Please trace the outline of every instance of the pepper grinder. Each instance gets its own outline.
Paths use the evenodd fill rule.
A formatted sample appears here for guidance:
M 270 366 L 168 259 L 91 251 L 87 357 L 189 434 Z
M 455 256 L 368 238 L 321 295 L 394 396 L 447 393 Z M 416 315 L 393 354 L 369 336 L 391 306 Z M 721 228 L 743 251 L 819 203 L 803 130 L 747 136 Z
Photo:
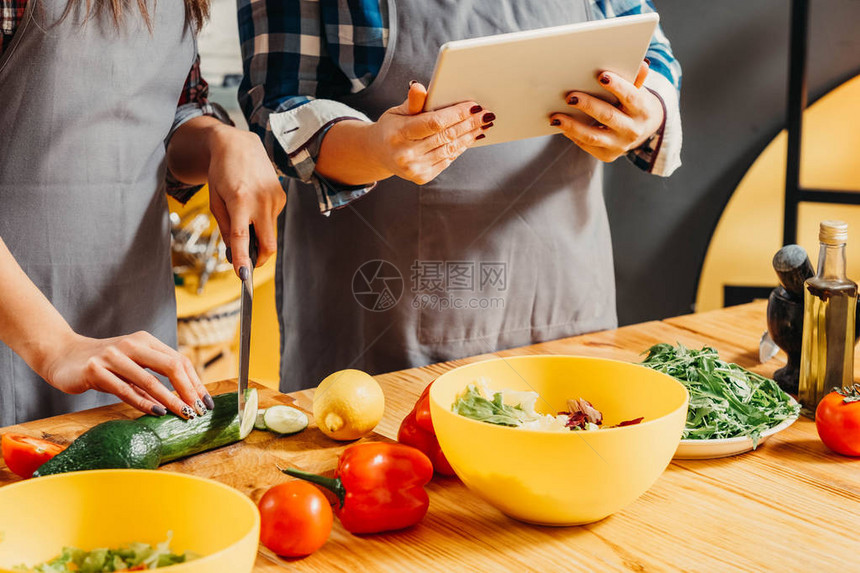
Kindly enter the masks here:
M 788 360 L 786 366 L 777 370 L 774 374 L 774 379 L 783 390 L 791 394 L 797 394 L 798 390 L 804 311 L 804 281 L 815 274 L 807 253 L 801 246 L 792 244 L 782 247 L 773 257 L 772 263 L 780 284 L 770 293 L 767 309 L 767 323 L 768 331 L 775 344 L 787 354 Z

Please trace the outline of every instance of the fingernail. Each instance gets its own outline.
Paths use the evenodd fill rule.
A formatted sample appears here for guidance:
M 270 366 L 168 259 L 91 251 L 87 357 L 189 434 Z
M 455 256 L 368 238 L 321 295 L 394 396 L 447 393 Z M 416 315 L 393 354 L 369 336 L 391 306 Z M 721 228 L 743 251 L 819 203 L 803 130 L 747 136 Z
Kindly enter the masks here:
M 491 122 L 492 123 L 487 124 L 482 126 L 481 129 L 485 130 L 493 126 L 495 124 Z
M 203 400 L 209 411 L 214 410 L 215 405 L 213 399 L 210 394 L 206 394 L 203 398 Z
M 151 409 L 152 413 L 156 416 L 162 416 L 166 415 L 167 411 L 163 406 L 159 405 L 154 405 Z
M 570 105 L 574 105 L 578 104 L 578 100 L 579 101 L 577 96 L 571 96 L 568 100 L 568 104 Z
M 561 124 L 560 120 L 558 119 L 552 119 L 550 123 L 551 126 L 560 126 Z
M 644 61 L 649 67 L 651 64 L 651 60 L 647 57 L 646 58 L 645 56 Z
M 484 109 L 479 105 L 474 105 L 476 106 L 472 106 L 469 111 L 470 111 L 471 114 L 476 114 L 482 111 Z
M 207 411 L 207 410 L 203 401 L 199 398 L 197 398 L 194 403 L 194 407 L 198 415 L 204 415 Z
M 610 77 L 606 74 L 602 74 L 599 79 L 600 83 L 604 85 L 608 85 L 610 82 Z
M 240 267 L 239 272 L 239 278 L 243 281 L 247 280 L 249 276 L 249 272 L 248 268 L 243 266 L 244 267 Z
M 417 80 L 410 80 L 409 85 L 408 83 L 409 87 L 410 87 L 416 83 L 417 83 Z
M 489 123 L 495 120 L 496 118 L 495 114 L 491 112 L 490 112 L 483 115 L 482 120 L 483 123 Z
M 476 138 L 476 140 L 484 139 L 487 136 L 484 134 L 479 134 Z
M 186 418 L 187 419 L 192 419 L 196 417 L 196 415 L 191 407 L 187 405 L 184 405 L 181 409 L 180 411 L 182 416 Z

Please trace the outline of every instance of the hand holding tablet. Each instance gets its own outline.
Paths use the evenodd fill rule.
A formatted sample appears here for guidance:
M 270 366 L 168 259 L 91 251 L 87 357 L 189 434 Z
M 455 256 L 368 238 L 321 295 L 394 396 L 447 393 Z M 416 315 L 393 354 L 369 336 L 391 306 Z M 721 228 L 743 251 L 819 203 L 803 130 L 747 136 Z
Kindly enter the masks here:
M 424 110 L 434 110 L 468 100 L 494 110 L 496 117 L 493 128 L 475 146 L 492 144 L 563 132 L 583 147 L 611 147 L 614 153 L 621 149 L 618 144 L 626 141 L 630 144 L 656 131 L 662 118 L 662 107 L 656 96 L 634 84 L 658 21 L 658 14 L 650 13 L 536 30 L 449 42 L 440 49 Z M 604 100 L 617 103 L 623 113 L 604 129 L 590 125 L 595 114 L 610 121 L 610 109 L 615 105 Z M 592 154 L 604 159 L 607 155 L 598 151 Z M 647 134 L 639 133 L 653 126 L 654 130 Z M 550 125 L 551 119 L 557 119 L 560 125 Z M 595 133 L 596 129 L 611 133 Z
M 584 121 L 568 114 L 556 113 L 551 115 L 550 123 L 585 151 L 601 161 L 610 162 L 645 143 L 662 125 L 664 115 L 663 106 L 657 96 L 649 90 L 640 88 L 648 72 L 647 64 L 643 63 L 636 80 L 632 83 L 611 72 L 600 72 L 598 80 L 616 98 L 614 104 L 582 92 L 575 91 L 568 94 L 566 100 L 570 107 L 587 115 Z

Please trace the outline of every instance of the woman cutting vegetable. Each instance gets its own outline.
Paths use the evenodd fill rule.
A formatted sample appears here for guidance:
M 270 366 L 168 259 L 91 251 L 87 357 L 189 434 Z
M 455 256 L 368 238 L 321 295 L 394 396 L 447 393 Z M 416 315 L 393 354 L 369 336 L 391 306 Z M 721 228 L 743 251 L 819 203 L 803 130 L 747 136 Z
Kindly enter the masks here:
M 257 137 L 222 122 L 227 116 L 206 101 L 207 87 L 199 75 L 195 35 L 208 13 L 208 0 L 165 0 L 130 4 L 115 0 L 0 0 L 0 231 L 0 426 L 105 404 L 120 399 L 147 413 L 162 414 L 169 410 L 187 418 L 204 412 L 211 399 L 191 366 L 176 350 L 176 321 L 165 188 L 184 201 L 207 179 L 210 185 L 212 210 L 233 253 L 236 270 L 248 265 L 248 226 L 255 223 L 262 261 L 275 250 L 275 219 L 283 204 L 283 191 Z M 151 372 L 167 376 L 179 394 L 174 396 Z
M 617 107 L 571 88 L 565 103 L 601 122 L 599 126 L 563 113 L 545 118 L 563 134 L 465 151 L 494 126 L 494 112 L 473 101 L 430 112 L 422 112 L 427 92 L 420 82 L 429 79 L 440 46 L 447 41 L 654 11 L 651 0 L 347 0 L 336 3 L 277 0 L 239 0 L 239 24 L 246 70 L 239 98 L 252 129 L 260 135 L 279 168 L 291 177 L 288 205 L 280 232 L 278 284 L 282 339 L 281 389 L 287 391 L 314 385 L 330 371 L 353 366 L 375 373 L 479 354 L 617 325 L 611 242 L 602 191 L 601 164 L 625 155 L 642 170 L 667 177 L 680 163 L 681 130 L 677 103 L 681 71 L 661 30 L 657 32 L 648 51 L 651 72 L 632 83 L 607 70 L 598 79 L 622 103 Z

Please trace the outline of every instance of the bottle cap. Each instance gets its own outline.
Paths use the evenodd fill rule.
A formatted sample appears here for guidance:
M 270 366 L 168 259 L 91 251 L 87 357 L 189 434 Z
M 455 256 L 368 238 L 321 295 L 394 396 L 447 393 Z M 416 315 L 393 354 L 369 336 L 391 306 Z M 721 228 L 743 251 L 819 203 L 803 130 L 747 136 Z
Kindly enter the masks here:
M 846 222 L 835 220 L 827 220 L 820 223 L 819 241 L 824 244 L 831 245 L 841 245 L 847 243 L 848 231 L 848 226 Z

